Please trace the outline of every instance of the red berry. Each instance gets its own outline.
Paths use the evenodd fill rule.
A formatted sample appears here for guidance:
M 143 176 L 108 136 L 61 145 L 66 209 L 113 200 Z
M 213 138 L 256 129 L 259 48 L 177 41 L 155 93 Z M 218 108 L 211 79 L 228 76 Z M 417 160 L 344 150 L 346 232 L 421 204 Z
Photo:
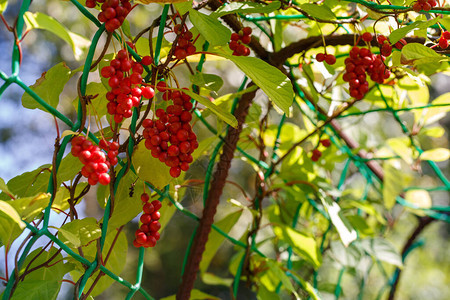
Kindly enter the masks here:
M 171 167 L 169 171 L 170 175 L 175 178 L 179 177 L 181 173 L 181 168 L 177 166 L 173 166 L 175 167 Z
M 99 179 L 98 180 L 100 184 L 104 185 L 108 185 L 110 182 L 110 178 L 109 174 L 105 173 L 103 173 L 99 175 Z
M 316 55 L 316 59 L 318 62 L 322 62 L 324 61 L 326 56 L 325 55 L 324 53 L 320 53 Z
M 244 27 L 243 29 L 242 27 L 242 32 L 244 36 L 247 36 L 251 34 L 252 33 L 252 29 L 249 27 Z
M 153 60 L 151 56 L 144 56 L 141 61 L 142 64 L 145 65 L 149 65 L 153 63 Z
M 155 210 L 155 209 L 151 203 L 146 203 L 143 208 L 144 213 L 147 214 L 152 214 Z
M 372 34 L 370 32 L 366 32 L 362 34 L 362 39 L 366 42 L 370 42 L 372 39 Z
M 331 141 L 328 139 L 324 139 L 320 141 L 323 146 L 328 147 L 331 145 Z
M 152 218 L 150 214 L 143 214 L 142 216 L 141 214 L 140 220 L 143 224 L 147 224 L 151 222 L 152 222 Z
M 152 220 L 156 221 L 160 219 L 160 212 L 158 211 L 154 211 L 156 212 L 151 213 Z
M 141 201 L 145 203 L 146 202 L 148 202 L 150 198 L 148 194 L 147 193 L 143 193 L 142 195 L 141 193 Z
M 450 40 L 450 32 L 449 31 L 445 31 L 442 33 L 442 37 L 448 40 Z
M 159 92 L 165 92 L 167 90 L 167 86 L 166 82 L 162 81 L 159 81 L 156 86 L 156 87 Z
M 449 44 L 448 40 L 443 37 L 442 36 L 439 40 L 439 45 L 442 49 L 446 49 L 449 45 Z
M 153 89 L 151 87 L 147 86 L 142 88 L 141 87 L 142 96 L 148 99 L 150 99 L 154 97 L 155 93 Z
M 155 231 L 155 232 L 159 230 L 161 228 L 161 224 L 157 221 L 152 221 L 149 226 L 149 227 L 151 231 Z
M 332 65 L 336 63 L 336 57 L 334 55 L 330 54 L 328 54 L 327 56 L 326 54 L 325 61 L 326 63 L 330 65 Z
M 150 203 L 154 206 L 156 212 L 157 211 L 162 207 L 162 206 L 161 202 L 157 200 L 155 200 Z

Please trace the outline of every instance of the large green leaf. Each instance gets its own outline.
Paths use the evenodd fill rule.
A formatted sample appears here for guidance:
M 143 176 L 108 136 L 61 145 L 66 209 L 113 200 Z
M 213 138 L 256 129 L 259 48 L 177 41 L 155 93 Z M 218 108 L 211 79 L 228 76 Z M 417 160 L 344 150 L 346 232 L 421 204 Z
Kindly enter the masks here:
M 292 248 L 295 253 L 304 258 L 314 266 L 314 268 L 318 268 L 322 262 L 322 257 L 318 246 L 314 238 L 307 236 L 292 228 L 284 226 L 278 226 L 273 229 L 278 238 L 289 244 Z
M 196 94 L 189 90 L 179 90 L 181 91 L 188 95 L 195 100 L 208 108 L 216 115 L 221 119 L 231 126 L 236 127 L 237 127 L 238 124 L 236 119 L 231 113 L 216 105 L 208 99 Z
M 207 271 L 208 266 L 225 239 L 225 237 L 217 232 L 218 231 L 213 230 L 209 235 L 208 240 L 205 246 L 205 250 L 201 260 L 199 269 L 203 273 Z M 219 221 L 214 224 L 224 232 L 228 233 L 237 222 L 242 214 L 242 209 L 226 216 Z
M 296 295 L 298 300 L 298 296 L 289 278 L 276 261 L 267 258 L 263 260 L 268 268 L 268 270 L 261 275 L 260 281 L 263 286 L 269 291 L 274 292 L 277 288 L 280 283 L 282 284 L 282 287 Z
M 15 195 L 19 197 L 25 197 L 34 196 L 40 193 L 46 192 L 50 177 L 50 172 L 47 168 L 51 165 L 46 165 L 38 168 L 38 169 L 28 172 L 26 172 L 13 178 L 8 181 L 7 185 L 10 191 Z
M 273 102 L 287 114 L 293 101 L 294 93 L 292 84 L 288 78 L 278 69 L 272 66 L 260 59 L 253 57 L 235 56 L 224 53 L 217 53 L 217 54 L 230 60 L 236 64 L 258 87 L 260 87 Z
M 163 163 L 158 160 L 160 159 L 153 158 L 150 151 L 145 147 L 144 142 L 140 142 L 134 152 L 132 157 L 133 165 L 139 178 L 152 184 L 156 187 L 161 189 L 171 182 L 172 178 L 169 173 L 170 168 Z M 155 172 L 156 169 L 159 172 Z
M 71 71 L 63 61 L 42 74 L 40 78 L 35 81 L 37 82 L 29 87 L 48 104 L 54 108 L 56 108 L 59 102 L 59 97 L 63 90 L 65 85 L 71 77 Z M 26 92 L 22 97 L 22 104 L 25 108 L 34 109 L 38 108 L 44 111 L 48 111 Z
M 41 193 L 33 197 L 29 197 L 19 198 L 13 201 L 8 202 L 18 213 L 23 220 L 30 222 L 38 215 L 48 206 L 51 194 L 47 193 Z
M 200 33 L 210 44 L 213 47 L 227 44 L 230 39 L 231 35 L 231 31 L 220 22 L 216 17 L 204 14 L 197 11 L 193 9 L 189 9 L 189 14 L 191 22 Z
M 25 277 L 25 281 L 39 280 L 54 281 L 58 281 L 62 280 L 63 276 L 67 273 L 70 266 L 63 263 L 63 257 L 61 253 L 57 253 L 58 249 L 52 246 L 49 250 L 45 250 L 41 247 L 29 253 L 25 261 L 21 270 L 20 269 L 20 274 L 24 273 L 26 266 L 29 265 L 28 270 L 41 265 L 47 262 L 49 266 L 37 269 L 38 270 L 28 273 Z M 52 261 L 48 261 L 48 260 L 53 257 Z
M 376 259 L 401 267 L 403 266 L 402 260 L 401 256 L 395 248 L 390 242 L 383 238 L 376 238 L 372 239 L 367 239 L 361 240 L 361 244 L 364 250 L 370 255 Z
M 308 15 L 317 19 L 326 20 L 335 20 L 336 18 L 335 14 L 334 14 L 328 6 L 324 5 L 319 5 L 311 3 L 305 3 L 300 5 L 300 8 L 305 11 Z
M 78 34 L 74 33 L 70 31 L 64 26 L 55 19 L 43 13 L 38 12 L 34 13 L 30 12 L 25 12 L 24 17 L 25 22 L 28 30 L 35 29 L 40 29 L 49 31 L 61 38 L 71 46 L 76 60 L 80 60 L 85 52 L 86 52 L 91 42 L 90 40 Z
M 329 216 L 331 221 L 335 227 L 338 232 L 342 242 L 346 247 L 357 238 L 357 232 L 354 230 L 349 222 L 342 213 L 341 209 L 338 204 L 329 197 L 323 194 L 322 190 L 319 192 L 321 193 L 320 198 Z
M 128 243 L 124 232 L 121 232 L 118 236 L 113 248 L 110 253 L 108 260 L 105 265 L 106 268 L 115 274 L 120 274 L 125 266 L 128 248 Z M 91 295 L 94 297 L 100 294 L 108 288 L 112 284 L 116 282 L 108 276 L 102 276 L 93 289 Z M 102 253 L 103 259 L 105 259 L 117 234 L 117 230 L 115 230 L 107 235 Z M 97 247 L 96 243 L 91 243 L 87 246 L 82 248 L 85 257 L 91 261 L 96 257 L 97 251 Z M 81 268 L 71 272 L 74 281 L 78 280 L 80 276 L 84 274 L 84 269 L 77 263 Z M 88 290 L 99 273 L 97 270 L 88 280 L 85 289 Z
M 416 21 L 411 24 L 399 28 L 393 31 L 389 36 L 389 41 L 394 44 L 402 38 L 406 36 L 407 34 L 413 30 L 418 29 L 425 29 L 435 24 L 439 20 L 438 18 L 434 18 L 429 21 Z
M 0 242 L 5 245 L 9 248 L 11 244 L 21 233 L 25 227 L 25 223 L 21 220 L 20 216 L 16 210 L 7 202 L 0 200 Z
M 142 202 L 140 197 L 143 192 L 143 182 L 132 172 L 128 172 L 120 181 L 115 195 L 114 204 L 114 210 L 108 224 L 108 232 L 113 232 L 117 228 L 129 222 L 141 212 L 142 212 Z M 158 175 L 163 176 L 163 169 L 149 169 L 148 172 L 153 171 L 155 177 Z M 132 187 L 134 191 L 131 195 L 130 190 Z M 146 168 L 147 165 L 141 166 L 141 168 Z M 135 168 L 137 169 L 139 165 L 135 164 Z M 148 152 L 148 156 L 152 158 Z M 143 142 L 141 146 L 143 147 Z M 134 154 L 136 154 L 135 150 Z M 158 170 L 158 172 L 154 171 Z
M 41 280 L 26 280 L 26 281 L 19 283 L 12 296 L 10 300 L 21 300 L 25 299 L 30 300 L 40 300 L 44 299 L 49 300 L 53 300 L 57 298 L 60 288 L 61 284 L 57 281 Z
M 97 222 L 96 218 L 85 218 L 83 219 L 77 219 L 63 225 L 59 230 L 60 235 L 59 237 L 62 242 L 67 245 L 73 248 L 84 246 L 97 239 L 101 237 L 101 229 Z
M 247 2 L 232 2 L 222 6 L 210 15 L 218 18 L 224 15 L 238 13 L 250 14 L 251 13 L 269 13 L 276 10 L 280 7 L 281 3 L 277 1 L 272 2 L 267 4 L 263 3 Z
M 74 179 L 76 174 L 80 171 L 83 166 L 83 165 L 79 159 L 79 158 L 75 157 L 70 153 L 68 153 L 61 161 L 61 162 L 58 168 L 57 177 L 58 183 L 59 183 Z
M 196 73 L 196 74 L 191 75 L 190 78 L 191 83 L 203 88 L 205 88 L 212 91 L 217 91 L 222 87 L 223 83 L 223 81 L 221 77 L 217 75 L 213 74 Z
M 402 171 L 397 169 L 390 164 L 385 162 L 383 169 L 384 173 L 383 188 L 383 195 L 384 201 L 386 208 L 391 209 L 395 205 L 396 201 L 396 197 L 399 195 L 412 179 L 410 175 L 406 174 Z

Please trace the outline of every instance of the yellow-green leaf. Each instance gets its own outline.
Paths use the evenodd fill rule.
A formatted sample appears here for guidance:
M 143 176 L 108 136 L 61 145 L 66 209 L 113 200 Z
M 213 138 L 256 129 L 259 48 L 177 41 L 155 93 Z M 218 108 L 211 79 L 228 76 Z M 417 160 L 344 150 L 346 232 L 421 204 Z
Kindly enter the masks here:
M 449 159 L 450 157 L 450 150 L 446 148 L 435 148 L 435 149 L 424 151 L 420 156 L 421 160 L 427 160 L 440 162 L 441 161 L 445 161 Z

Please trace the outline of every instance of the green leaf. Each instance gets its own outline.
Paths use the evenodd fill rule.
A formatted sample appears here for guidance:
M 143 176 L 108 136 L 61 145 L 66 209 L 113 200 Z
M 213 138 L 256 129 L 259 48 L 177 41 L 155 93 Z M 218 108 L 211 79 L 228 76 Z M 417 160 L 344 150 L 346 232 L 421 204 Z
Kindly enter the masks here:
M 112 249 L 109 255 L 109 258 L 105 265 L 106 268 L 115 274 L 120 274 L 125 266 L 128 248 L 128 243 L 124 232 L 121 232 L 118 236 Z M 116 281 L 108 276 L 102 276 L 93 289 L 91 295 L 94 297 L 100 294 L 108 288 L 112 284 Z M 91 261 L 96 258 L 97 251 L 97 247 L 96 243 L 91 243 L 87 246 L 82 248 L 85 257 Z M 116 229 L 106 236 L 105 244 L 102 253 L 103 257 L 106 257 L 116 236 L 117 232 Z M 81 267 L 79 262 L 75 262 L 82 268 L 70 272 L 75 282 L 79 279 L 80 276 L 84 274 L 84 269 Z M 100 272 L 96 271 L 88 280 L 86 286 L 86 290 L 89 290 L 94 280 Z
M 353 244 L 352 244 L 347 247 L 344 246 L 341 242 L 337 241 L 333 241 L 330 245 L 331 253 L 331 258 L 342 266 L 355 268 L 361 260 L 363 254 L 361 250 Z
M 397 29 L 392 32 L 389 36 L 389 41 L 393 44 L 394 44 L 404 37 L 410 32 L 413 30 L 418 29 L 425 29 L 435 24 L 439 20 L 438 18 L 434 18 L 429 21 L 416 21 L 411 24 L 408 25 Z
M 357 234 L 348 221 L 342 213 L 341 209 L 338 204 L 329 197 L 325 195 L 321 189 L 320 192 L 320 198 L 329 216 L 331 221 L 335 227 L 338 232 L 342 242 L 346 247 L 357 238 Z
M 408 145 L 410 145 L 410 141 L 409 138 L 405 137 L 399 137 L 395 138 L 392 138 L 387 140 L 386 142 L 389 146 L 394 152 L 396 154 L 400 156 L 406 163 L 411 164 L 413 163 L 413 153 L 412 148 Z
M 21 300 L 25 299 L 30 300 L 40 300 L 45 299 L 52 300 L 57 298 L 60 288 L 61 284 L 57 281 L 39 280 L 26 280 L 26 281 L 19 283 L 12 296 L 10 300 Z
M 324 20 L 335 20 L 336 18 L 335 14 L 334 14 L 328 6 L 324 5 L 320 5 L 309 3 L 305 3 L 300 5 L 300 8 L 305 11 L 308 15 L 317 19 Z
M 145 146 L 145 142 L 140 142 L 137 147 L 133 153 L 132 160 L 134 166 L 137 174 L 139 178 L 152 184 L 156 187 L 161 189 L 171 182 L 172 178 L 169 173 L 170 168 L 168 167 L 157 159 L 152 157 L 150 151 Z M 155 172 L 156 169 L 159 172 Z
M 96 218 L 85 218 L 83 219 L 77 219 L 63 225 L 59 230 L 60 235 L 60 239 L 64 244 L 68 245 L 73 248 L 84 246 L 97 239 L 101 237 L 101 229 L 97 222 Z
M 209 42 L 212 47 L 219 46 L 227 44 L 231 37 L 231 31 L 226 27 L 215 17 L 208 15 L 203 14 L 193 9 L 189 9 L 189 13 L 190 19 L 192 23 L 202 36 Z
M 450 150 L 446 148 L 435 148 L 435 149 L 424 151 L 420 156 L 421 159 L 424 160 L 434 161 L 439 162 L 448 160 L 450 157 Z
M 426 113 L 424 118 L 425 124 L 431 124 L 443 118 L 450 109 L 450 93 L 446 93 L 442 95 L 441 95 L 432 101 L 431 104 L 436 105 L 440 105 L 442 106 L 438 106 L 427 108 Z
M 289 112 L 289 108 L 292 104 L 294 96 L 294 93 L 292 85 L 290 81 L 280 70 L 257 58 L 253 57 L 235 56 L 223 53 L 217 53 L 217 54 L 230 60 L 236 64 L 247 76 L 251 78 L 254 83 L 263 90 L 270 99 L 287 114 Z
M 392 264 L 399 267 L 403 267 L 402 259 L 400 255 L 393 245 L 390 242 L 383 238 L 374 238 L 372 239 L 365 239 L 361 240 L 361 244 L 364 250 L 370 255 L 376 259 Z
M 64 186 L 60 186 L 57 192 L 52 204 L 52 210 L 53 208 L 56 213 L 61 213 L 57 209 L 64 211 L 68 209 L 70 206 L 68 200 L 70 198 L 70 194 L 69 190 L 65 187 Z M 76 197 L 88 186 L 88 182 L 79 182 L 76 187 L 74 195 Z M 99 188 L 105 186 L 101 185 L 100 184 Z M 78 205 L 81 201 L 81 200 L 77 202 Z
M 178 89 L 188 95 L 195 100 L 208 108 L 216 115 L 221 119 L 231 126 L 233 127 L 237 127 L 238 123 L 235 117 L 229 112 L 216 105 L 208 99 L 196 94 L 189 90 L 184 90 Z
M 264 285 L 262 285 L 258 287 L 258 291 L 257 298 L 259 300 L 280 300 L 280 296 L 275 292 L 272 292 L 267 289 Z
M 218 231 L 213 230 L 209 235 L 208 240 L 205 246 L 205 250 L 201 260 L 199 269 L 202 273 L 206 272 L 211 261 L 222 244 L 225 239 L 225 237 L 217 232 Z M 214 224 L 224 232 L 228 233 L 238 221 L 242 213 L 242 209 L 226 216 L 219 221 Z
M 107 107 L 108 101 L 106 98 L 106 94 L 108 91 L 104 84 L 108 81 L 101 77 L 103 82 L 93 82 L 89 83 L 86 87 L 86 95 L 91 95 L 96 96 L 95 98 L 90 100 L 87 109 L 90 110 L 92 115 L 96 115 L 99 119 L 107 114 Z M 73 101 L 73 104 L 78 111 L 79 97 Z
M 62 92 L 65 85 L 71 77 L 71 71 L 63 61 L 42 74 L 40 78 L 35 81 L 37 82 L 29 87 L 47 103 L 54 108 L 56 108 L 59 102 L 59 97 Z M 22 97 L 22 105 L 26 108 L 30 109 L 34 109 L 38 108 L 44 111 L 48 111 L 42 106 L 33 98 L 26 92 Z
M 7 185 L 3 179 L 1 177 L 0 180 L 0 190 L 5 193 L 11 198 L 14 198 L 13 192 L 9 191 L 9 189 Z
M 410 175 L 406 174 L 402 171 L 397 169 L 390 164 L 385 162 L 383 170 L 384 171 L 383 190 L 383 196 L 385 205 L 387 209 L 391 209 L 395 205 L 396 201 L 395 198 L 399 195 L 412 179 Z
M 194 288 L 191 292 L 191 294 L 189 300 L 220 300 L 220 298 L 207 294 L 199 290 L 195 289 Z M 176 295 L 172 295 L 172 296 L 165 297 L 160 299 L 161 300 L 174 300 L 176 299 Z
M 286 274 L 280 267 L 278 263 L 273 260 L 269 259 L 265 259 L 266 264 L 269 268 L 260 279 L 261 283 L 270 291 L 275 291 L 277 286 L 281 283 L 282 287 L 295 294 L 296 296 L 296 292 L 289 278 Z
M 258 87 L 254 85 L 250 86 L 250 87 L 243 90 L 239 92 L 234 93 L 226 94 L 215 99 L 214 102 L 217 106 L 221 105 L 221 104 L 235 99 L 249 92 L 256 90 Z M 252 105 L 250 109 L 254 106 Z
M 77 34 L 70 31 L 64 26 L 55 19 L 45 14 L 39 12 L 33 13 L 29 12 L 25 12 L 24 17 L 25 22 L 27 26 L 27 30 L 35 29 L 39 29 L 46 30 L 56 35 L 60 38 L 66 42 L 71 46 L 76 60 L 81 60 L 82 56 L 87 50 L 91 42 L 90 40 L 82 36 Z
M 275 226 L 274 231 L 278 238 L 284 241 L 290 245 L 295 253 L 304 258 L 314 266 L 314 268 L 318 268 L 322 262 L 322 257 L 318 246 L 314 238 L 307 236 L 292 228 L 284 226 Z
M 25 276 L 25 281 L 32 280 L 36 280 L 57 281 L 62 280 L 63 277 L 68 271 L 69 264 L 63 264 L 63 257 L 61 253 L 56 253 L 59 251 L 57 247 L 52 247 L 48 250 L 44 250 L 41 246 L 30 253 L 29 253 L 25 261 L 21 270 L 20 269 L 20 274 L 24 273 L 26 266 L 30 265 L 28 269 L 30 269 L 39 266 L 47 262 L 50 258 L 54 258 L 48 262 L 49 266 L 41 268 L 35 271 L 30 273 Z
M 46 166 L 42 166 L 34 171 L 26 172 L 22 174 L 15 177 L 8 181 L 7 185 L 10 191 L 20 197 L 36 196 L 39 193 L 43 193 L 47 191 L 47 189 L 50 177 L 50 173 L 48 169 L 43 170 L 46 167 L 50 167 L 50 165 Z
M 51 194 L 47 193 L 41 193 L 37 195 L 38 196 L 21 198 L 8 202 L 18 213 L 23 220 L 30 222 L 38 215 L 48 206 Z
M 7 202 L 0 200 L 0 242 L 8 248 L 9 248 L 11 244 L 21 233 L 25 227 L 25 223 L 21 220 L 20 216 L 16 210 Z
M 251 2 L 232 2 L 222 6 L 210 15 L 218 18 L 224 15 L 238 13 L 250 14 L 251 13 L 268 13 L 272 12 L 276 10 L 280 7 L 281 3 L 277 1 L 276 1 L 266 4 Z
M 431 49 L 421 44 L 417 43 L 409 43 L 403 47 L 401 51 L 403 56 L 407 59 L 410 60 L 419 59 L 427 57 L 431 57 L 444 58 Z
M 206 284 L 209 285 L 221 285 L 226 286 L 228 287 L 232 285 L 233 281 L 233 279 L 229 278 L 223 278 L 216 275 L 208 272 L 205 272 L 201 274 L 202 281 Z M 205 254 L 207 253 L 206 251 Z
M 0 0 L 0 13 L 3 13 L 6 9 L 8 4 L 8 0 Z
M 364 218 L 358 215 L 349 215 L 351 216 L 347 216 L 347 218 L 351 225 L 357 230 L 360 235 L 365 236 L 369 236 L 374 234 L 374 233 L 373 229 L 369 226 L 367 220 Z
M 217 91 L 222 87 L 223 83 L 223 81 L 221 77 L 217 75 L 213 74 L 196 73 L 196 74 L 190 76 L 190 79 L 191 83 L 200 87 L 208 89 L 213 91 Z
M 407 202 L 411 203 L 413 207 L 420 209 L 426 209 L 431 207 L 432 205 L 432 200 L 430 195 L 428 191 L 424 190 L 410 190 L 405 193 L 405 197 L 404 197 Z
M 80 160 L 76 157 L 75 157 L 69 152 L 61 161 L 61 162 L 58 168 L 57 177 L 58 183 L 59 183 L 74 179 L 76 174 L 80 171 L 83 166 L 83 165 Z
M 140 200 L 140 196 L 143 192 L 143 183 L 134 173 L 129 172 L 120 180 L 115 197 L 114 210 L 113 214 L 112 214 L 108 224 L 108 232 L 114 232 L 116 228 L 117 228 L 127 223 L 137 216 L 142 210 L 142 201 Z M 134 193 L 130 197 L 130 188 L 134 185 Z M 158 172 L 153 172 L 157 174 L 163 173 L 162 169 L 158 169 Z M 164 176 L 163 174 L 160 176 Z

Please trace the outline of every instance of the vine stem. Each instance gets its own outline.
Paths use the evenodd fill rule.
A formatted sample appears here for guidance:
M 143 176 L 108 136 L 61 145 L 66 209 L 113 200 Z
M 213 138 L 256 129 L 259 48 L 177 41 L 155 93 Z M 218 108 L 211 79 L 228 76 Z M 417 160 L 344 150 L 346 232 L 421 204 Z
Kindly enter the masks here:
M 199 267 L 211 227 L 213 223 L 218 204 L 225 185 L 229 170 L 237 145 L 242 128 L 251 103 L 255 95 L 256 89 L 243 95 L 239 102 L 234 114 L 238 122 L 237 128 L 230 127 L 226 136 L 223 151 L 214 174 L 204 208 L 202 217 L 199 222 L 198 228 L 194 237 L 193 243 L 186 265 L 185 271 L 183 275 L 181 284 L 176 297 L 177 300 L 188 300 L 196 278 Z

